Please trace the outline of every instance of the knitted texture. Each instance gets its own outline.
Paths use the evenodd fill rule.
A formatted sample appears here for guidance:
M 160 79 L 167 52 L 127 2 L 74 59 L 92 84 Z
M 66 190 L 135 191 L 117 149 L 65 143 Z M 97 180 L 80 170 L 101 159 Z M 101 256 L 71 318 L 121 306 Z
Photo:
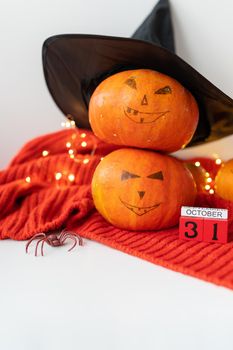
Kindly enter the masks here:
M 96 211 L 93 204 L 90 185 L 93 173 L 101 158 L 116 148 L 99 140 L 89 131 L 69 129 L 37 138 L 26 144 L 12 161 L 7 169 L 0 172 L 0 239 L 10 238 L 17 240 L 25 240 L 40 232 L 48 232 L 65 228 L 73 231 L 85 238 L 91 239 L 127 253 L 179 272 L 189 275 L 233 289 L 233 243 L 224 244 L 184 241 L 178 239 L 178 227 L 154 232 L 131 232 L 115 228 L 104 220 Z M 233 202 L 226 201 L 214 195 L 198 195 L 196 205 L 206 207 L 229 208 L 229 231 L 233 232 Z M 213 161 L 206 159 L 198 159 L 213 178 L 218 168 Z M 74 154 L 73 160 L 68 153 L 70 149 Z

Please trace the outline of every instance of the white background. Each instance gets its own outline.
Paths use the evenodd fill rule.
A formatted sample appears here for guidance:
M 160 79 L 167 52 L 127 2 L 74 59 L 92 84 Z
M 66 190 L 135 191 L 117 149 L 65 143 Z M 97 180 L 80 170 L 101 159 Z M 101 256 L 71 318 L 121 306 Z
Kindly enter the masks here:
M 84 247 L 66 254 L 67 246 L 57 250 L 46 246 L 46 257 L 38 258 L 24 254 L 25 242 L 2 241 L 0 247 L 0 348 L 5 350 L 52 349 L 112 350 L 171 349 L 233 349 L 232 327 L 233 321 L 233 295 L 232 291 L 167 270 L 87 240 Z M 130 36 L 154 5 L 155 0 L 63 0 L 9 0 L 0 2 L 0 168 L 5 166 L 23 143 L 37 135 L 60 129 L 62 116 L 49 95 L 43 79 L 41 60 L 41 46 L 46 37 L 59 33 L 96 33 L 108 35 Z M 171 0 L 174 25 L 178 54 L 229 95 L 233 98 L 233 47 L 232 43 L 233 23 L 233 2 L 229 0 Z M 224 140 L 194 149 L 193 154 L 219 153 L 225 159 L 232 157 L 232 137 Z

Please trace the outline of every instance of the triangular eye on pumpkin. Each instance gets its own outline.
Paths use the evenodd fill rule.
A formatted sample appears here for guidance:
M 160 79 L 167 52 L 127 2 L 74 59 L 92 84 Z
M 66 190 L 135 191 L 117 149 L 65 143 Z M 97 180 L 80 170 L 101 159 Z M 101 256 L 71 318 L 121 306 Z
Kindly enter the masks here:
M 134 178 L 139 178 L 140 176 L 129 172 L 127 171 L 122 171 L 121 177 L 121 181 L 127 180 L 131 178 L 131 179 Z
M 159 89 L 154 92 L 156 94 L 171 94 L 172 92 L 172 90 L 170 86 L 166 86 L 164 87 Z
M 136 82 L 135 77 L 132 77 L 128 79 L 125 81 L 125 85 L 126 84 L 132 88 L 135 89 L 137 89 L 136 84 Z
M 155 173 L 154 173 L 146 177 L 153 179 L 162 180 L 164 180 L 163 174 L 162 171 L 160 171 Z

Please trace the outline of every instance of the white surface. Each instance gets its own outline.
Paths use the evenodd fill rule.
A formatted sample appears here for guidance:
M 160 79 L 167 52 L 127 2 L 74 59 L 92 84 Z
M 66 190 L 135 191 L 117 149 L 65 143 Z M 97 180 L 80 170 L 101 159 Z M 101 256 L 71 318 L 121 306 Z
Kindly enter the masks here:
M 1 278 L 0 301 L 0 350 L 51 350 L 67 349 L 96 350 L 187 349 L 233 349 L 232 329 L 233 319 L 233 293 L 226 289 L 175 273 L 92 242 L 87 242 L 86 246 L 68 254 L 65 247 L 54 249 L 46 246 L 46 257 L 38 258 L 24 254 L 25 242 L 2 241 L 0 245 L 0 274 Z M 23 143 L 34 136 L 59 129 L 62 116 L 49 95 L 44 82 L 41 64 L 41 46 L 46 37 L 60 33 L 93 33 L 129 36 L 155 4 L 154 0 L 135 1 L 131 0 L 65 0 L 25 0 L 17 1 L 9 0 L 1 3 L 0 20 L 0 44 L 1 48 L 0 63 L 0 168 L 5 166 Z M 178 53 L 226 93 L 233 97 L 233 72 L 232 68 L 233 48 L 231 44 L 233 2 L 229 0 L 171 0 L 172 5 Z M 233 157 L 231 148 L 233 137 L 184 152 L 203 155 L 214 152 L 227 159 Z
M 122 36 L 130 36 L 155 4 L 157 0 L 145 0 L 141 1 L 129 0 L 68 0 L 64 1 L 54 0 L 9 0 L 0 2 L 0 45 L 1 49 L 0 62 L 0 168 L 5 166 L 23 143 L 37 135 L 60 129 L 62 114 L 55 105 L 46 88 L 42 72 L 41 57 L 41 49 L 43 41 L 51 35 L 62 33 L 87 33 Z M 177 53 L 230 96 L 233 97 L 233 72 L 232 68 L 233 54 L 233 46 L 231 42 L 231 34 L 233 30 L 232 14 L 233 10 L 233 2 L 229 0 L 170 0 L 172 9 L 177 48 Z M 229 146 L 233 144 L 233 136 L 225 140 L 209 145 L 198 147 L 193 150 L 194 155 L 200 154 L 205 155 L 219 152 L 222 159 L 228 159 L 233 156 Z M 184 155 L 189 154 L 189 150 L 184 152 Z
M 67 247 L 55 248 L 45 246 L 45 257 L 34 257 L 32 246 L 30 255 L 25 254 L 25 242 L 3 241 L 0 245 L 0 273 L 1 277 L 0 318 L 0 348 L 6 350 L 45 350 L 61 350 L 65 349 L 100 350 L 155 350 L 186 349 L 193 350 L 200 349 L 223 350 L 233 349 L 232 325 L 233 319 L 233 296 L 232 291 L 173 272 L 87 240 L 85 246 L 67 253 Z

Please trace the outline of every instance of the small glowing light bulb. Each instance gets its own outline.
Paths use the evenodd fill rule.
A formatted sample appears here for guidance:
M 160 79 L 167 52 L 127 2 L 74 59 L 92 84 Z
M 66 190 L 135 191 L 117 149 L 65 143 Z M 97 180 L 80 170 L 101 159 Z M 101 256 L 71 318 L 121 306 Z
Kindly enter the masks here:
M 81 144 L 82 147 L 86 147 L 87 146 L 87 142 L 83 141 Z
M 75 126 L 75 121 L 71 120 L 70 122 L 71 126 Z
M 29 176 L 25 178 L 25 180 L 28 184 L 29 183 L 31 182 L 31 178 Z
M 65 124 L 66 127 L 69 128 L 70 128 L 71 124 L 70 121 L 66 121 Z
M 71 154 L 70 157 L 72 159 L 74 159 L 74 154 Z
M 210 185 L 205 185 L 205 189 L 208 190 L 210 190 L 211 186 L 210 188 Z
M 75 178 L 74 174 L 69 174 L 68 177 L 69 181 L 73 182 L 75 179 Z
M 82 133 L 80 136 L 81 138 L 85 138 L 86 137 L 86 133 Z
M 212 181 L 212 178 L 210 177 L 208 177 L 206 181 L 209 183 L 213 182 Z
M 210 189 L 209 192 L 210 194 L 214 194 L 214 190 L 212 189 Z
M 55 178 L 56 180 L 60 180 L 62 177 L 62 173 L 58 172 L 56 173 L 55 174 Z
M 195 164 L 196 167 L 199 167 L 201 165 L 199 161 L 196 161 Z
M 87 158 L 83 160 L 83 163 L 86 164 L 89 162 L 89 158 L 88 160 Z
M 47 150 L 43 150 L 42 152 L 42 156 L 46 157 L 49 153 Z
M 101 157 L 100 160 L 102 161 L 104 158 L 105 157 Z
M 71 149 L 67 152 L 71 155 L 74 153 L 74 150 Z
M 206 176 L 207 178 L 210 176 L 209 172 L 206 172 L 205 174 L 205 178 Z
M 66 145 L 67 148 L 70 148 L 71 147 L 71 143 L 69 142 L 67 142 Z
M 61 126 L 64 127 L 66 126 L 66 123 L 65 122 L 61 122 Z
M 219 165 L 222 163 L 221 159 L 219 158 L 218 157 L 215 161 L 216 164 Z

